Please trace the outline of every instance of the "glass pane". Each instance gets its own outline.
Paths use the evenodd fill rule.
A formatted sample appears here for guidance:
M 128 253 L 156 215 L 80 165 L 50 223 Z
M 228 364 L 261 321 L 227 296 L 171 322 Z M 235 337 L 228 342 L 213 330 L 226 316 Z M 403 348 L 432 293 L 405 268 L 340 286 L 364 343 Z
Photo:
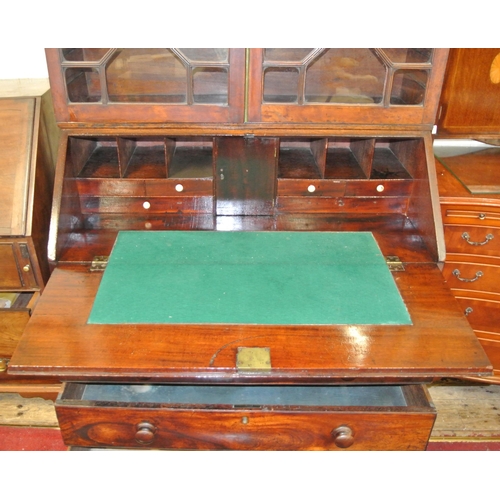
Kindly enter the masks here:
M 187 72 L 182 62 L 169 49 L 148 49 L 137 48 L 133 49 L 121 49 L 109 62 L 106 69 L 106 76 L 109 99 L 112 102 L 176 103 L 186 103 L 187 97 Z
M 99 74 L 96 69 L 88 68 L 67 68 L 65 72 L 65 77 L 68 96 L 70 102 L 99 102 L 101 99 L 101 92 Z
M 209 68 L 196 68 L 193 72 L 193 86 L 194 102 L 198 103 L 221 104 L 228 104 L 228 73 L 227 69 L 223 68 L 207 67 Z
M 229 49 L 225 48 L 181 48 L 177 50 L 179 50 L 189 61 L 194 62 L 217 62 L 224 63 L 228 62 Z
M 264 62 L 300 62 L 315 49 L 309 48 L 265 48 L 264 51 Z
M 368 104 L 378 103 L 382 102 L 386 69 L 379 59 L 368 49 L 328 49 L 317 57 L 307 69 L 305 88 L 305 102 L 324 103 L 345 103 Z
M 62 51 L 63 58 L 67 61 L 85 61 L 96 62 L 100 61 L 105 54 L 111 49 L 107 48 L 63 48 Z
M 264 102 L 281 103 L 296 103 L 298 100 L 298 89 L 299 73 L 296 68 L 276 67 L 272 68 L 267 68 L 264 73 L 264 94 L 263 98 Z
M 421 49 L 419 48 L 390 48 L 388 49 L 382 49 L 391 60 L 396 63 L 425 63 L 430 61 L 432 53 L 432 49 L 426 48 Z
M 427 71 L 419 70 L 401 70 L 395 72 L 390 102 L 391 104 L 410 105 L 419 105 L 423 103 L 424 99 L 428 75 Z

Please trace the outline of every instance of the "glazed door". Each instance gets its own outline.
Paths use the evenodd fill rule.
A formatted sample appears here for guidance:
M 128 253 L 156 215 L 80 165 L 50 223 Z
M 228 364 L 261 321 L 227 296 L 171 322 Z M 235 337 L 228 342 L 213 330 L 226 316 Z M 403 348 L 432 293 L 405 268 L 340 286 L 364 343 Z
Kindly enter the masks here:
M 249 102 L 248 117 L 250 122 L 327 123 L 366 125 L 406 125 L 433 124 L 447 57 L 448 49 L 364 49 L 304 48 L 298 49 L 266 48 L 249 50 Z
M 63 48 L 59 49 L 46 49 L 50 80 L 53 91 L 57 118 L 59 122 L 121 123 L 153 123 L 176 122 L 232 123 L 243 121 L 245 77 L 245 49 L 185 48 Z

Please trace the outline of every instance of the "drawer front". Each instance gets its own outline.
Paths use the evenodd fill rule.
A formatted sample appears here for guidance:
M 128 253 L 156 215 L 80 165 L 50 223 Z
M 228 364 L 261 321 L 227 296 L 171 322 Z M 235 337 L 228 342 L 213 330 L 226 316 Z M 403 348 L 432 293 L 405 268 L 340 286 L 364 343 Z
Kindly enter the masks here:
M 21 337 L 30 316 L 30 311 L 27 309 L 18 310 L 10 309 L 0 309 L 0 357 L 11 357 Z
M 454 253 L 461 253 L 479 255 L 483 255 L 500 256 L 500 229 L 483 226 L 444 226 L 444 232 L 447 252 Z
M 118 197 L 81 197 L 81 204 L 82 212 L 86 214 L 137 214 L 141 215 L 154 214 L 186 214 L 209 213 L 213 213 L 213 197 L 199 197 L 178 196 L 174 197 L 146 197 L 142 198 Z
M 474 225 L 496 227 L 500 227 L 500 206 L 468 205 L 461 205 L 443 204 L 442 207 L 443 222 L 446 226 L 447 224 L 460 225 Z
M 465 289 L 483 291 L 496 293 L 500 292 L 500 266 L 485 263 L 463 262 L 459 262 L 451 260 L 447 260 L 443 268 L 443 274 L 451 289 Z
M 436 416 L 430 411 L 426 413 L 406 413 L 386 411 L 372 412 L 313 411 L 309 412 L 289 411 L 270 411 L 237 410 L 229 411 L 153 409 L 62 407 L 56 408 L 63 439 L 69 446 L 211 450 L 420 450 L 424 450 Z
M 33 264 L 31 260 L 29 248 L 27 243 L 19 242 L 0 242 L 0 290 L 18 290 L 36 288 L 38 284 L 34 273 Z
M 485 335 L 481 332 L 476 332 L 476 336 L 477 336 L 486 354 L 490 360 L 492 365 L 494 369 L 493 371 L 495 377 L 500 377 L 500 334 L 497 338 L 489 335 Z
M 500 302 L 465 297 L 459 296 L 461 297 L 456 297 L 470 324 L 474 330 L 480 330 L 488 332 L 494 332 L 500 334 Z
M 233 450 L 424 450 L 433 425 L 435 413 L 422 386 L 257 386 L 143 385 L 84 384 L 72 383 L 67 385 L 55 404 L 62 434 L 66 444 L 75 446 L 210 450 L 226 449 Z

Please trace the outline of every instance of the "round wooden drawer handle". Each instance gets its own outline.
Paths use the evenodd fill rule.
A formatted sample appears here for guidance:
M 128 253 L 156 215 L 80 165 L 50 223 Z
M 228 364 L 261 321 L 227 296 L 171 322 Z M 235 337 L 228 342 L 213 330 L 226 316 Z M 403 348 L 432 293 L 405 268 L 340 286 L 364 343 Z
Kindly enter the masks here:
M 474 282 L 478 280 L 479 278 L 483 276 L 483 272 L 481 271 L 477 271 L 474 278 L 463 278 L 459 275 L 461 274 L 459 270 L 457 269 L 455 269 L 452 273 L 457 279 L 463 282 Z
M 136 425 L 136 430 L 135 439 L 138 443 L 143 444 L 149 444 L 154 440 L 156 431 L 157 430 L 155 426 L 148 422 L 142 422 Z
M 354 434 L 351 428 L 346 425 L 342 425 L 333 430 L 332 433 L 334 440 L 335 445 L 340 448 L 349 448 L 354 442 Z
M 493 234 L 487 234 L 485 238 L 485 241 L 481 242 L 474 242 L 470 241 L 470 237 L 468 233 L 464 232 L 461 237 L 469 244 L 475 246 L 482 246 L 486 244 L 494 238 Z

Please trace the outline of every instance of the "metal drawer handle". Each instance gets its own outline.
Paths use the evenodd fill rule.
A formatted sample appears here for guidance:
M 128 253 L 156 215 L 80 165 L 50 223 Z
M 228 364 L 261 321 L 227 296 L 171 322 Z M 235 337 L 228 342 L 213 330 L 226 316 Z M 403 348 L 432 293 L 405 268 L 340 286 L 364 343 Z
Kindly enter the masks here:
M 475 246 L 481 246 L 486 244 L 491 240 L 494 238 L 493 234 L 487 234 L 486 237 L 485 241 L 481 242 L 474 242 L 470 241 L 470 237 L 468 233 L 464 232 L 461 237 L 469 244 Z
M 460 277 L 460 271 L 457 269 L 455 269 L 452 273 L 453 275 L 457 277 L 457 279 L 463 282 L 474 282 L 478 280 L 479 278 L 483 276 L 483 272 L 481 271 L 477 271 L 474 278 L 464 278 Z
M 340 448 L 349 448 L 354 442 L 354 434 L 351 428 L 346 425 L 342 425 L 333 430 L 331 434 L 333 435 L 335 445 Z
M 156 427 L 152 424 L 148 422 L 141 422 L 136 425 L 136 430 L 135 439 L 138 443 L 143 444 L 150 444 L 154 440 L 156 431 Z
M 473 308 L 471 307 L 467 307 L 464 312 L 465 316 L 467 316 L 473 312 Z

